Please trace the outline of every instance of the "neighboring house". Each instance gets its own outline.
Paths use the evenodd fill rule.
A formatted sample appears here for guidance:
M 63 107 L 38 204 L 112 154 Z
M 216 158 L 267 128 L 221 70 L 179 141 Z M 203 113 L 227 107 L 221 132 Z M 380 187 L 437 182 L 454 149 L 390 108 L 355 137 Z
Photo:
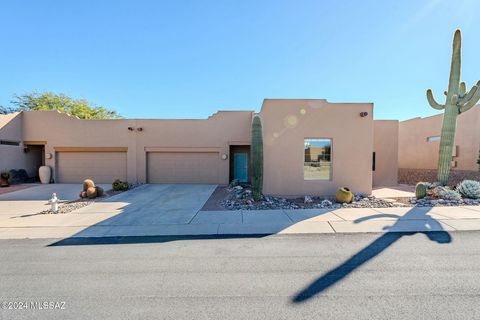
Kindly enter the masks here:
M 443 114 L 439 114 L 434 116 L 423 118 L 414 118 L 399 123 L 399 182 L 404 183 L 414 183 L 420 181 L 435 181 L 441 131 L 443 119 Z M 452 170 L 450 176 L 450 182 L 454 184 L 465 178 L 480 179 L 479 168 L 477 161 L 479 157 L 480 139 L 480 108 L 477 106 L 467 112 L 458 116 L 455 139 L 455 146 L 452 155 Z
M 31 145 L 33 146 L 23 144 L 23 113 L 11 113 L 13 114 L 0 115 L 0 171 L 14 169 L 25 169 L 30 176 L 35 177 L 38 173 L 38 169 L 43 163 L 44 155 L 42 154 L 43 150 L 43 146 Z
M 161 183 L 187 183 L 226 184 L 233 179 L 249 183 L 251 172 L 250 155 L 252 111 L 219 111 L 207 119 L 189 120 L 139 119 L 93 120 L 83 120 L 53 111 L 29 111 L 0 117 L 0 140 L 10 144 L 0 146 L 0 168 L 27 168 L 30 175 L 34 175 L 38 167 L 43 164 L 52 167 L 54 181 L 60 183 L 78 183 L 89 177 L 100 183 L 111 183 L 115 178 L 132 182 Z M 262 119 L 264 147 L 264 193 L 268 195 L 296 196 L 301 195 L 332 195 L 340 186 L 349 186 L 353 191 L 367 194 L 371 193 L 372 185 L 391 185 L 397 183 L 397 159 L 398 121 L 373 121 L 373 103 L 330 103 L 325 100 L 297 99 L 265 99 L 259 114 Z

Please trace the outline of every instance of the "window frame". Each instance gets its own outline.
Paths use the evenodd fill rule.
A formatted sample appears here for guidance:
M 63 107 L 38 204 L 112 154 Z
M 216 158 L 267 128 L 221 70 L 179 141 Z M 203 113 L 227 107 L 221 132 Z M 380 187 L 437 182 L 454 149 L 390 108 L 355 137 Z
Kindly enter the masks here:
M 0 140 L 0 145 L 7 146 L 19 147 L 21 146 L 21 142 L 20 141 L 6 140 L 2 140 L 4 139 Z
M 427 136 L 426 139 L 427 143 L 438 142 L 441 140 L 441 136 L 439 135 L 436 135 L 432 136 Z
M 305 181 L 326 182 L 333 181 L 333 162 L 334 158 L 333 155 L 333 151 L 334 139 L 330 137 L 304 137 L 303 140 L 303 159 L 302 168 L 303 180 Z M 305 144 L 306 140 L 326 140 L 330 141 L 330 153 L 329 178 L 327 179 L 307 179 L 305 176 Z

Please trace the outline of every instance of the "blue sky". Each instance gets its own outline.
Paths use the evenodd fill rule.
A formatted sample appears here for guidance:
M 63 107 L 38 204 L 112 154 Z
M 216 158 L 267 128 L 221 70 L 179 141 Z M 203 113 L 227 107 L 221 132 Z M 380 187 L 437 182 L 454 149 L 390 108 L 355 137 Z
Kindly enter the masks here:
M 461 27 L 463 34 L 463 77 L 469 87 L 480 79 L 480 19 L 475 19 L 475 12 L 480 12 L 480 1 L 474 0 L 335 1 L 307 0 L 214 0 L 96 1 L 2 0 L 0 7 L 0 104 L 7 105 L 14 94 L 47 90 L 66 94 L 112 108 L 129 118 L 204 118 L 218 110 L 259 109 L 264 98 L 325 98 L 332 102 L 375 102 L 375 119 L 405 119 L 436 114 L 426 103 L 425 90 L 431 86 L 439 101 L 447 87 L 453 31 Z

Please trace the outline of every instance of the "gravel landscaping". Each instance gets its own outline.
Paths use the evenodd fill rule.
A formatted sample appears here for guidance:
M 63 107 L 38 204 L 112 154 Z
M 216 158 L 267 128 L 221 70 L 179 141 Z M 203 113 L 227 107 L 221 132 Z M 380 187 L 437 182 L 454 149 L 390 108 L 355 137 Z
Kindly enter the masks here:
M 104 200 L 121 193 L 126 191 L 115 191 L 112 189 L 104 191 L 106 192 L 102 197 L 98 197 L 94 199 L 82 199 L 80 198 L 76 200 L 59 203 L 58 210 L 59 211 L 55 212 L 49 209 L 39 212 L 39 214 L 66 214 L 94 203 L 97 201 Z M 131 190 L 141 185 L 142 184 L 130 184 L 128 190 Z M 81 184 L 79 188 L 81 191 Z
M 259 201 L 254 201 L 252 197 L 252 192 L 249 186 L 237 186 L 230 188 L 226 188 L 226 197 L 219 202 L 226 210 L 257 210 L 280 209 L 304 209 L 327 208 L 331 209 L 344 208 L 372 208 L 403 207 L 409 205 L 389 199 L 381 199 L 365 195 L 355 195 L 353 202 L 348 204 L 341 204 L 337 203 L 331 198 L 306 196 L 301 198 L 297 198 L 289 199 L 281 197 L 265 196 Z
M 218 201 L 219 205 L 226 210 L 258 210 L 281 209 L 308 209 L 325 208 L 329 209 L 348 208 L 378 208 L 401 207 L 411 207 L 415 206 L 422 207 L 445 206 L 455 206 L 480 205 L 480 200 L 467 199 L 455 200 L 448 200 L 432 198 L 426 198 L 419 200 L 410 197 L 385 199 L 371 196 L 356 194 L 352 203 L 344 204 L 336 203 L 333 198 L 317 197 L 306 196 L 301 198 L 288 199 L 283 197 L 265 196 L 259 201 L 253 201 L 252 192 L 250 186 L 225 187 L 224 197 Z

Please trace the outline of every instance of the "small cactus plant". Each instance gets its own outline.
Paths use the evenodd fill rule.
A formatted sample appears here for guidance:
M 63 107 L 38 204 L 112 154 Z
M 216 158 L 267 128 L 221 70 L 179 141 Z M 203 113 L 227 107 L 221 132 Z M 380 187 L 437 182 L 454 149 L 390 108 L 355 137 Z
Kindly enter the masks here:
M 462 199 L 461 195 L 457 191 L 445 188 L 439 191 L 439 198 L 445 200 L 453 200 L 458 201 Z
M 95 185 L 93 181 L 94 180 L 89 179 L 85 179 L 87 180 L 84 180 L 83 185 L 83 191 L 87 191 L 89 189 L 87 188 L 95 187 Z
M 416 198 L 417 199 L 422 199 L 426 197 L 427 195 L 427 191 L 429 187 L 428 183 L 420 182 L 416 184 L 415 192 Z
M 93 199 L 97 197 L 97 189 L 94 187 L 89 187 L 86 192 L 86 194 L 89 199 Z
M 458 184 L 456 188 L 459 193 L 465 198 L 478 199 L 480 198 L 480 182 L 471 180 L 464 180 Z
M 335 197 L 336 202 L 339 203 L 351 203 L 353 200 L 354 196 L 350 189 L 346 187 L 342 187 L 337 190 Z
M 252 142 L 251 146 L 252 150 L 252 191 L 254 200 L 256 201 L 260 200 L 262 196 L 263 182 L 263 141 L 262 126 L 260 117 L 256 115 L 253 117 L 252 126 Z

